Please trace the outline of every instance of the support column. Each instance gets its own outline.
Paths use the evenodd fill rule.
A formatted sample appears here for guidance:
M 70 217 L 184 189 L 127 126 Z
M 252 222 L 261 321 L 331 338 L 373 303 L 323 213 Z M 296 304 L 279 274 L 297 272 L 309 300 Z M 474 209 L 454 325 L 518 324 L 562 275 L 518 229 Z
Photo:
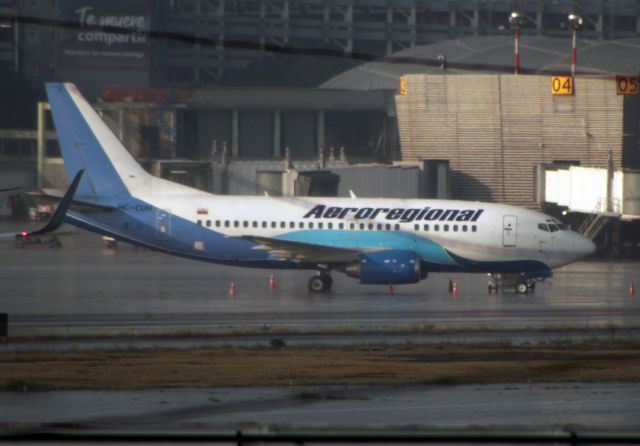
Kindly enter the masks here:
M 36 184 L 38 189 L 42 188 L 43 183 L 42 179 L 43 175 L 44 160 L 45 152 L 45 130 L 46 123 L 45 114 L 48 104 L 44 102 L 38 102 L 37 107 L 37 171 Z
M 408 19 L 408 24 L 410 25 L 411 39 L 410 47 L 413 48 L 416 46 L 417 35 L 416 24 L 416 9 L 415 5 L 411 8 L 410 13 L 410 15 Z
M 317 116 L 317 153 L 324 149 L 325 143 L 325 113 L 323 110 L 319 110 Z
M 393 20 L 394 12 L 392 7 L 388 6 L 386 10 L 386 56 L 393 54 L 394 50 L 393 44 L 394 38 Z
M 170 159 L 176 159 L 177 155 L 177 111 L 174 109 L 168 109 L 170 117 L 170 124 L 171 130 L 170 135 Z
M 231 157 L 236 159 L 239 155 L 239 134 L 240 130 L 239 125 L 239 110 L 235 109 L 232 112 L 232 124 L 231 147 Z
M 118 110 L 117 108 L 118 126 L 118 137 L 123 144 L 123 145 L 127 146 L 124 136 L 124 109 L 120 108 Z
M 281 110 L 275 110 L 273 116 L 273 147 L 272 149 L 274 158 L 279 158 L 282 154 L 281 149 L 282 144 L 281 139 Z

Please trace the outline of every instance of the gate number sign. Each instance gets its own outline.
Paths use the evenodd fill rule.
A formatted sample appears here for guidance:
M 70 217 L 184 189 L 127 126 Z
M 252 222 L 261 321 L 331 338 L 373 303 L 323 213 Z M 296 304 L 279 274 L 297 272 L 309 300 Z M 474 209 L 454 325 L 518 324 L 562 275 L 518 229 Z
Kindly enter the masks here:
M 627 76 L 618 75 L 616 78 L 616 89 L 618 95 L 637 94 L 638 92 L 638 78 L 633 76 Z
M 573 95 L 573 78 L 570 76 L 551 76 L 551 93 L 554 95 Z

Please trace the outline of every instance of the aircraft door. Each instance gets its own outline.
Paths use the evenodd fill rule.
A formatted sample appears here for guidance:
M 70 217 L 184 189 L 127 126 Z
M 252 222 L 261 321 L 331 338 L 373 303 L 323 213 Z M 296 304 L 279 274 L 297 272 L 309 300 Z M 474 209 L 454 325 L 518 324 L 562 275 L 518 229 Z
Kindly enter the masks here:
M 171 214 L 169 210 L 164 210 L 158 209 L 156 215 L 156 237 L 159 239 L 166 240 L 171 237 Z
M 515 247 L 517 244 L 517 216 L 513 215 L 503 215 L 503 247 Z

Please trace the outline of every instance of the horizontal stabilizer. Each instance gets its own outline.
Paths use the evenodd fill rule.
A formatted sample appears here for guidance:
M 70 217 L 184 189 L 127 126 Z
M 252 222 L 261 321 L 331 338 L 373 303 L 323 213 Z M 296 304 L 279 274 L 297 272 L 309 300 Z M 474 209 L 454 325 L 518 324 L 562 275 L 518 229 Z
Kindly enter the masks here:
M 117 210 L 117 207 L 105 204 L 100 204 L 85 200 L 74 198 L 71 203 L 70 209 L 85 211 L 113 211 Z M 58 189 L 44 188 L 39 192 L 28 192 L 26 195 L 48 199 L 59 200 L 64 196 L 65 192 Z
M 11 188 L 6 188 L 0 189 L 0 193 L 16 191 L 22 190 L 22 187 L 13 187 Z

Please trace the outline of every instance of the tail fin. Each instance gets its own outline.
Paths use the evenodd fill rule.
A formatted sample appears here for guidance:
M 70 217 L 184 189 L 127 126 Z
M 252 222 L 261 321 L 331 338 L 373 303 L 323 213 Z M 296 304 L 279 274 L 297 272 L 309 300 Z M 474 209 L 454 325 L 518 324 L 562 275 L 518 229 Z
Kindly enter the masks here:
M 80 93 L 74 85 L 69 83 L 47 83 L 46 89 L 61 150 L 68 178 L 74 178 L 81 169 L 85 171 L 84 177 L 79 186 L 76 195 L 80 198 L 94 199 L 127 196 L 140 189 L 149 181 L 149 175 L 134 159 L 123 145 Z

